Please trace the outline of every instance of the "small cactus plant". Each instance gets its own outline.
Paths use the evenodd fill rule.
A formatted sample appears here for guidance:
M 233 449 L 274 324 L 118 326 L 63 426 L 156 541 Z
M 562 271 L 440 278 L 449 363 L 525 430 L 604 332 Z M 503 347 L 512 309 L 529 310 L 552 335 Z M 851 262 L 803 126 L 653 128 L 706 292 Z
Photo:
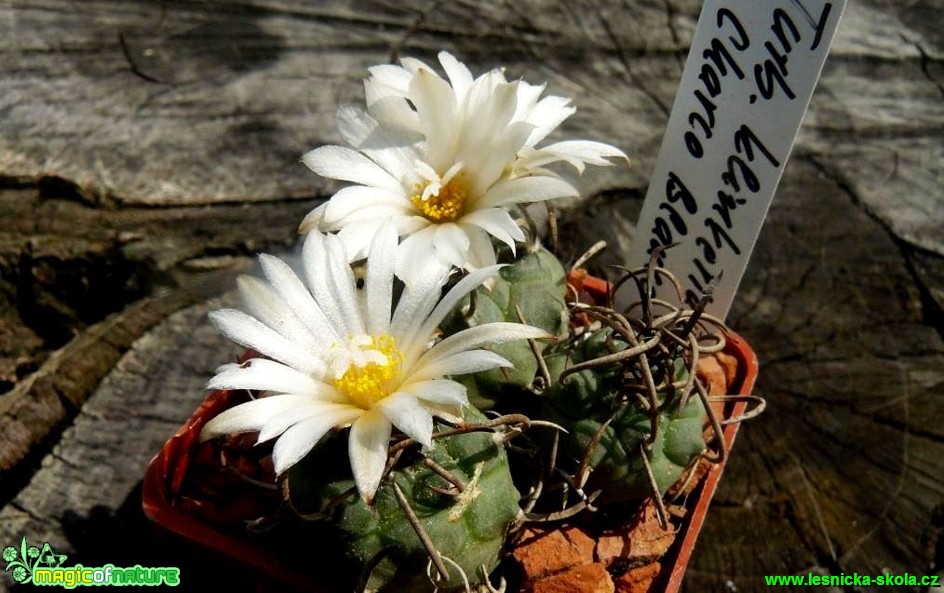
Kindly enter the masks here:
M 608 329 L 591 332 L 579 346 L 568 351 L 553 353 L 547 357 L 552 376 L 557 378 L 549 392 L 544 413 L 569 432 L 563 439 L 565 451 L 571 460 L 570 469 L 580 474 L 579 481 L 586 484 L 586 490 L 601 492 L 597 503 L 633 501 L 653 495 L 662 496 L 680 477 L 684 471 L 706 448 L 703 433 L 707 413 L 700 399 L 692 396 L 683 406 L 680 387 L 686 382 L 689 372 L 681 358 L 673 360 L 673 371 L 657 390 L 656 411 L 651 413 L 647 400 L 632 396 L 625 386 L 627 369 L 616 361 L 600 368 L 580 370 L 560 378 L 569 367 L 565 364 L 586 363 L 629 349 L 627 344 L 613 337 Z
M 554 521 L 601 507 L 652 498 L 664 523 L 663 495 L 699 457 L 722 459 L 725 450 L 709 451 L 720 438 L 705 438 L 706 418 L 718 437 L 721 429 L 694 369 L 701 354 L 722 349 L 725 341 L 702 313 L 704 302 L 688 311 L 654 300 L 651 289 L 656 278 L 677 284 L 652 258 L 648 267 L 628 272 L 614 286 L 635 282 L 641 298 L 637 310 L 614 311 L 611 291 L 590 302 L 556 256 L 534 239 L 516 254 L 526 236 L 511 211 L 530 221 L 522 204 L 578 194 L 575 187 L 547 166 L 554 163 L 606 165 L 626 155 L 614 147 L 585 139 L 536 146 L 574 110 L 566 99 L 540 96 L 544 87 L 507 81 L 499 68 L 476 78 L 448 52 L 438 55 L 449 82 L 417 59 L 370 69 L 367 110 L 341 108 L 338 118 L 347 147 L 321 146 L 302 157 L 306 165 L 324 177 L 353 182 L 302 220 L 300 231 L 309 233 L 302 252 L 303 276 L 275 257 L 259 258 L 267 281 L 244 277 L 239 286 L 248 312 L 230 309 L 210 314 L 224 335 L 259 355 L 219 368 L 210 387 L 250 393 L 251 399 L 221 412 L 201 426 L 201 442 L 241 432 L 271 444 L 267 481 L 240 474 L 242 481 L 282 496 L 278 511 L 250 523 L 259 529 L 302 529 L 310 537 L 332 537 L 354 568 L 346 588 L 405 592 L 493 590 L 490 577 L 505 555 L 510 533 L 527 521 Z
M 552 522 L 602 508 L 622 508 L 651 499 L 663 523 L 667 519 L 662 497 L 700 457 L 712 457 L 714 442 L 705 426 L 720 430 L 694 369 L 700 354 L 723 347 L 723 338 L 694 333 L 704 326 L 700 308 L 657 314 L 648 287 L 654 276 L 671 277 L 653 266 L 626 273 L 639 286 L 638 316 L 617 312 L 608 306 L 609 293 L 590 301 L 553 253 L 535 246 L 509 261 L 496 275 L 453 303 L 452 312 L 444 316 L 438 341 L 494 323 L 527 323 L 544 330 L 550 338 L 497 344 L 487 348 L 515 365 L 455 377 L 465 386 L 471 404 L 438 412 L 430 442 L 425 445 L 401 431 L 393 431 L 381 480 L 371 499 L 360 496 L 346 455 L 350 437 L 347 428 L 334 428 L 278 479 L 287 514 L 281 511 L 253 524 L 268 529 L 274 525 L 312 537 L 335 539 L 350 569 L 343 586 L 359 591 L 416 592 L 486 590 L 508 551 L 509 534 L 530 521 Z
M 603 304 L 568 301 L 565 269 L 551 252 L 538 246 L 503 269 L 501 275 L 472 293 L 446 326 L 454 330 L 496 321 L 528 321 L 558 336 L 558 340 L 537 351 L 535 344 L 511 343 L 493 349 L 516 363 L 515 370 L 501 369 L 470 375 L 463 379 L 476 405 L 485 408 L 531 410 L 532 419 L 552 422 L 564 429 L 556 462 L 563 471 L 579 473 L 580 487 L 599 492 L 599 503 L 637 500 L 649 496 L 662 496 L 706 448 L 703 430 L 708 415 L 704 400 L 699 397 L 689 336 L 701 311 L 679 311 L 673 316 L 630 320 Z M 658 273 L 651 266 L 628 276 L 638 278 L 643 311 L 653 310 L 645 285 Z M 582 315 L 588 318 L 586 325 L 568 323 Z
M 520 514 L 518 493 L 513 484 L 502 440 L 501 423 L 489 423 L 482 414 L 470 406 L 464 414 L 464 423 L 454 430 L 440 426 L 434 447 L 422 451 L 417 447 L 393 445 L 395 462 L 371 506 L 356 495 L 349 469 L 331 460 L 343 459 L 343 444 L 337 438 L 321 447 L 292 469 L 283 484 L 286 498 L 297 512 L 333 523 L 348 554 L 361 572 L 362 590 L 415 591 L 457 591 L 484 580 L 500 562 L 507 532 Z M 325 465 L 334 466 L 330 476 L 325 476 Z

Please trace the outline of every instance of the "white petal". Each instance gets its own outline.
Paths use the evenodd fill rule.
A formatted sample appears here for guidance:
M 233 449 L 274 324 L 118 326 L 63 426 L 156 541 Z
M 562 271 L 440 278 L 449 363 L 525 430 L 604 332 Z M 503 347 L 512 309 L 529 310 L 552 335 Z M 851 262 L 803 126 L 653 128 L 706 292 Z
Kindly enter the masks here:
M 424 321 L 423 326 L 428 329 L 426 333 L 430 334 L 463 297 L 494 275 L 504 265 L 497 265 L 487 268 L 479 269 L 466 275 L 453 286 Z
M 388 172 L 362 154 L 348 148 L 337 146 L 322 146 L 303 155 L 302 160 L 310 169 L 322 176 L 334 179 L 354 182 L 359 184 L 389 189 L 395 191 L 400 188 L 400 183 Z
M 272 256 L 260 255 L 260 262 L 263 272 L 271 285 L 286 305 L 290 308 L 294 315 L 307 329 L 306 334 L 316 343 L 323 347 L 327 347 L 341 338 L 322 310 L 317 304 L 308 289 L 289 266 L 283 261 Z
M 401 352 L 406 353 L 416 334 L 416 329 L 430 314 L 439 301 L 442 294 L 441 290 L 448 276 L 448 266 L 442 266 L 436 258 L 427 258 L 431 265 L 427 265 L 424 271 L 409 279 L 406 283 L 391 320 L 390 333 L 396 337 L 401 346 Z M 428 339 L 427 336 L 420 339 Z
M 430 225 L 412 234 L 401 242 L 397 251 L 396 275 L 408 285 L 417 282 L 424 284 L 423 278 L 444 276 L 449 270 L 448 264 L 435 257 L 430 257 L 434 250 L 433 242 L 436 232 L 437 225 Z
M 384 96 L 368 102 L 370 115 L 385 129 L 403 137 L 412 143 L 422 139 L 422 128 L 418 114 L 410 106 L 406 99 L 399 96 Z M 365 85 L 370 96 L 371 86 Z
M 321 204 L 307 214 L 299 224 L 298 231 L 301 235 L 312 231 L 313 230 L 328 230 L 323 228 L 322 228 L 324 213 L 329 202 L 326 202 Z
M 582 159 L 587 162 L 595 164 L 609 165 L 609 162 L 602 160 L 605 158 L 620 158 L 629 160 L 625 153 L 616 147 L 605 143 L 586 140 L 572 140 L 558 142 L 539 149 L 548 151 L 557 152 L 561 154 L 569 154 Z
M 412 76 L 411 72 L 400 66 L 389 64 L 381 64 L 369 68 L 370 77 L 364 83 L 372 83 L 376 88 L 377 96 L 371 96 L 370 92 L 367 93 L 367 103 L 370 104 L 379 97 L 392 95 L 402 97 L 406 96 Z
M 499 208 L 489 208 L 476 210 L 464 216 L 458 221 L 462 224 L 471 224 L 479 227 L 506 244 L 513 250 L 515 249 L 515 241 L 525 241 L 524 233 L 506 210 Z
M 513 365 L 503 357 L 493 352 L 485 350 L 470 350 L 472 351 L 461 352 L 435 362 L 418 367 L 415 371 L 406 378 L 406 382 L 415 382 L 442 378 L 447 375 L 457 375 L 477 372 L 500 367 L 512 367 Z
M 578 172 L 582 172 L 586 163 L 598 166 L 610 166 L 614 164 L 606 158 L 621 158 L 629 162 L 628 158 L 620 149 L 604 143 L 582 140 L 559 142 L 528 153 L 515 165 L 531 169 L 564 160 L 576 168 Z
M 403 237 L 413 234 L 431 225 L 430 221 L 422 216 L 411 215 L 404 217 L 398 217 L 393 220 L 399 236 Z
M 520 80 L 517 83 L 517 106 L 515 114 L 513 118 L 514 121 L 528 121 L 528 117 L 537 104 L 541 94 L 545 91 L 546 84 L 536 85 L 532 85 Z
M 443 171 L 453 163 L 453 143 L 457 130 L 455 96 L 451 87 L 435 73 L 426 69 L 418 69 L 410 84 L 410 97 L 415 105 L 428 146 L 429 164 L 438 171 Z
M 327 204 L 323 214 L 324 224 L 331 225 L 362 209 L 369 209 L 377 205 L 394 206 L 400 206 L 406 210 L 411 209 L 411 204 L 401 192 L 396 192 L 383 188 L 356 185 L 343 188 L 334 194 Z
M 549 337 L 547 332 L 542 329 L 517 323 L 501 322 L 492 322 L 462 330 L 446 338 L 429 349 L 417 362 L 417 367 L 421 368 L 425 366 L 467 350 L 472 350 L 488 344 L 498 344 L 516 340 L 545 338 Z
M 302 348 L 254 318 L 240 311 L 231 309 L 224 309 L 209 313 L 210 318 L 224 336 L 242 346 L 253 349 L 260 353 L 301 371 L 320 377 L 325 369 L 324 363 L 309 351 Z
M 409 307 L 400 302 L 391 323 L 391 334 L 398 336 L 398 343 L 402 344 L 400 350 L 404 357 L 404 367 L 408 369 L 425 348 L 426 344 L 432 337 L 431 333 L 421 334 L 418 330 L 418 324 L 436 304 L 441 294 L 438 289 L 434 291 L 413 291 L 405 290 L 403 294 L 409 296 L 414 301 Z
M 469 226 L 465 226 L 467 235 L 470 240 L 468 269 L 471 271 L 476 269 L 489 267 L 495 265 L 496 261 L 496 257 L 493 242 L 487 233 L 483 230 L 477 227 Z
M 446 379 L 433 379 L 435 380 L 418 381 L 403 385 L 400 390 L 406 392 L 426 401 L 438 404 L 453 405 L 468 405 L 467 388 L 458 382 Z
M 335 426 L 350 422 L 362 414 L 364 410 L 350 405 L 334 403 L 318 404 L 288 409 L 272 417 L 261 430 L 257 442 L 264 442 L 281 435 L 293 426 L 305 423 L 307 429 L 316 429 L 324 425 L 329 429 Z M 308 419 L 318 418 L 320 422 L 313 425 L 307 423 Z M 324 433 L 320 435 L 312 435 L 315 443 Z M 290 461 L 290 457 L 281 461 Z M 284 437 L 291 438 L 291 434 Z
M 492 136 L 490 141 L 484 138 L 482 142 L 488 142 L 486 150 L 479 146 L 472 149 L 478 151 L 479 158 L 475 161 L 467 156 L 464 150 L 459 151 L 457 157 L 465 160 L 475 167 L 475 173 L 472 178 L 471 191 L 473 196 L 478 196 L 484 194 L 492 184 L 498 181 L 501 176 L 514 162 L 519 151 L 524 147 L 525 141 L 533 128 L 531 124 L 523 122 L 514 122 Z M 463 147 L 469 147 L 467 143 L 463 141 Z
M 415 75 L 418 70 L 423 69 L 430 71 L 433 69 L 424 62 L 416 58 L 406 57 L 400 60 L 401 64 L 405 70 Z
M 396 260 L 396 250 L 398 239 L 396 230 L 390 222 L 380 227 L 377 234 L 372 243 L 368 260 L 365 282 L 366 299 L 366 325 L 367 333 L 373 335 L 385 334 L 389 329 L 392 310 L 392 300 L 394 273 L 394 268 Z
M 232 433 L 249 432 L 260 430 L 271 418 L 287 410 L 310 405 L 313 401 L 312 397 L 296 395 L 279 395 L 253 400 L 223 411 L 205 424 L 200 434 L 201 441 Z
M 246 275 L 240 275 L 236 280 L 237 288 L 244 307 L 250 314 L 270 327 L 278 329 L 280 322 L 280 309 L 276 303 L 278 299 L 270 286 L 258 278 Z
M 338 129 L 342 138 L 347 144 L 356 149 L 360 149 L 363 142 L 379 127 L 377 122 L 370 115 L 359 108 L 352 105 L 342 105 L 338 107 L 336 119 L 338 124 Z
M 567 182 L 553 177 L 535 176 L 497 182 L 478 203 L 479 208 L 507 205 L 517 203 L 534 202 L 569 196 L 574 197 L 579 195 L 576 189 Z
M 333 235 L 326 235 L 325 240 L 330 288 L 334 296 L 336 304 L 344 317 L 349 335 L 365 334 L 365 328 L 358 304 L 358 299 L 356 293 L 356 281 L 343 244 L 339 238 Z
M 303 247 L 303 261 L 307 282 L 317 303 L 338 335 L 343 336 L 363 333 L 363 327 L 357 327 L 360 323 L 351 324 L 352 310 L 358 307 L 354 295 L 353 274 L 347 260 L 346 254 L 337 237 L 330 235 L 326 236 L 319 233 L 310 233 L 307 238 Z
M 292 311 L 273 287 L 257 278 L 249 276 L 240 276 L 237 280 L 237 287 L 248 313 L 292 342 L 300 348 L 318 351 L 322 348 L 318 340 L 307 331 L 303 323 Z M 272 256 L 261 255 L 260 261 Z
M 468 103 L 465 108 L 466 117 L 463 121 L 455 158 L 467 163 L 468 170 L 474 172 L 472 179 L 473 192 L 480 193 L 497 179 L 501 172 L 514 158 L 515 154 L 524 144 L 532 128 L 531 124 L 524 122 L 510 123 L 515 111 L 517 96 L 515 84 L 500 82 L 504 79 L 499 72 L 493 71 L 477 80 L 469 92 Z
M 455 404 L 441 404 L 429 402 L 425 405 L 435 417 L 443 418 L 448 422 L 457 425 L 463 423 L 462 412 L 462 406 Z
M 350 225 L 365 221 L 372 222 L 400 219 L 411 219 L 415 216 L 415 211 L 412 205 L 401 203 L 389 205 L 385 204 L 376 204 L 352 212 L 342 219 L 336 220 L 332 220 L 329 227 L 332 231 L 338 229 L 342 231 Z M 350 261 L 356 261 L 357 258 L 350 257 Z
M 464 122 L 460 122 L 463 126 L 463 136 L 469 134 L 486 140 L 495 134 L 500 132 L 510 123 L 515 111 L 517 100 L 517 93 L 514 83 L 507 83 L 501 70 L 495 69 L 481 76 L 475 80 L 469 91 L 464 110 L 469 119 Z
M 339 406 L 328 410 L 322 410 L 320 414 L 303 420 L 287 429 L 275 443 L 272 456 L 275 471 L 278 476 L 299 461 L 314 447 L 327 431 L 336 426 L 346 424 L 361 414 L 362 410 L 348 406 Z
M 433 333 L 443 320 L 465 296 L 495 274 L 502 266 L 498 265 L 476 270 L 467 274 L 458 281 L 438 303 L 432 311 L 426 316 L 415 319 L 413 324 L 401 330 L 404 337 L 401 351 L 404 355 L 405 366 L 409 366 L 420 354 L 432 337 Z
M 527 140 L 527 146 L 533 146 L 555 129 L 566 119 L 572 115 L 576 110 L 571 104 L 571 100 L 566 98 L 554 96 L 548 96 L 539 101 L 524 120 L 536 126 Z
M 370 505 L 382 478 L 387 459 L 388 447 L 392 426 L 389 420 L 381 409 L 376 408 L 366 412 L 352 424 L 349 439 L 349 455 L 354 479 L 361 496 Z
M 362 152 L 388 172 L 396 179 L 402 179 L 411 168 L 418 156 L 415 150 L 409 146 L 417 140 L 415 132 L 404 134 L 400 130 L 381 126 L 371 115 L 356 107 L 348 105 L 339 108 L 337 117 L 340 132 L 345 141 Z
M 443 223 L 435 226 L 435 232 L 433 236 L 433 244 L 437 256 L 441 259 L 458 268 L 465 268 L 467 261 L 467 255 L 469 244 L 469 239 L 458 224 L 451 223 Z
M 445 51 L 441 51 L 438 55 L 438 58 L 445 71 L 456 96 L 457 103 L 461 104 L 469 88 L 473 82 L 473 76 L 467 67 L 456 59 L 453 55 Z
M 275 361 L 259 358 L 254 358 L 244 364 L 228 364 L 217 369 L 216 374 L 206 386 L 210 389 L 243 389 L 273 391 L 287 394 L 304 395 L 329 398 L 333 397 L 334 388 L 313 378 L 307 374 Z
M 415 396 L 402 392 L 397 392 L 385 398 L 376 404 L 399 430 L 425 446 L 431 445 L 431 438 L 433 425 L 432 416 L 429 411 L 418 402 Z
M 384 217 L 372 217 L 367 219 L 352 221 L 345 224 L 336 235 L 344 246 L 349 262 L 357 261 L 367 257 L 371 241 L 384 221 Z M 365 208 L 364 213 L 374 213 L 376 212 Z

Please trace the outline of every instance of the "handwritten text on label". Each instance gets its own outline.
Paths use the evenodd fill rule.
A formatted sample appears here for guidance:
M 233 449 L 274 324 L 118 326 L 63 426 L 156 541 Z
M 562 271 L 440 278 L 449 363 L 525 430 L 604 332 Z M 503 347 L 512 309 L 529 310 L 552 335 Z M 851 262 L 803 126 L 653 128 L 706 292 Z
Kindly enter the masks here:
M 729 308 L 783 170 L 844 7 L 846 0 L 707 0 L 704 5 L 653 176 L 641 214 L 629 264 L 641 265 L 657 247 L 680 243 L 659 256 L 659 264 L 673 272 L 683 282 L 685 301 L 692 305 L 711 281 L 715 281 L 714 301 L 707 310 L 723 319 Z

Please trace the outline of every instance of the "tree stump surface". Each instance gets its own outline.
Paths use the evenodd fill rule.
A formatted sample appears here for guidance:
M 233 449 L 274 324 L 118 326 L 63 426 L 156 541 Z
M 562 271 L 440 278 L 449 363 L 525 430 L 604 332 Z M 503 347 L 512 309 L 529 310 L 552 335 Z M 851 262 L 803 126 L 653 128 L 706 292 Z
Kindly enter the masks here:
M 696 0 L 415 2 L 408 8 L 383 0 L 337 3 L 256 0 L 198 3 L 38 0 L 0 5 L 0 401 L 0 546 L 47 541 L 73 563 L 186 567 L 183 584 L 208 583 L 215 569 L 154 543 L 140 509 L 140 481 L 148 461 L 205 396 L 203 387 L 215 368 L 239 353 L 206 321 L 206 312 L 227 302 L 236 274 L 252 270 L 254 253 L 291 251 L 301 217 L 338 187 L 300 165 L 303 152 L 339 140 L 334 118 L 338 104 L 363 101 L 361 82 L 368 66 L 411 55 L 434 63 L 437 50 L 448 49 L 478 73 L 498 65 L 534 84 L 547 80 L 549 93 L 572 97 L 579 111 L 563 125 L 559 137 L 582 137 L 616 144 L 632 157 L 632 165 L 587 171 L 579 182 L 586 199 L 561 221 L 572 259 L 601 236 L 611 245 L 597 263 L 617 263 L 630 242 L 700 8 Z M 762 365 L 756 392 L 769 400 L 766 413 L 743 427 L 685 580 L 687 591 L 763 591 L 766 574 L 944 574 L 944 34 L 944 7 L 934 0 L 852 0 L 847 11 L 728 322 L 755 348 Z M 12 583 L 3 572 L 0 591 Z

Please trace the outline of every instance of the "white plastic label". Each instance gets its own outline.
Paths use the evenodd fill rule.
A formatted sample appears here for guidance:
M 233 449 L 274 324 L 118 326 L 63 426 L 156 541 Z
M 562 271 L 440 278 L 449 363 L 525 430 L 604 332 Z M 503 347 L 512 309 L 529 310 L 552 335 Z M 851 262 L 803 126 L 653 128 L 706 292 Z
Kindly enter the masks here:
M 723 319 L 728 312 L 799 129 L 847 0 L 706 0 L 702 10 L 638 225 L 627 266 L 634 267 L 647 263 L 654 248 L 679 243 L 661 254 L 660 263 L 678 277 L 685 290 L 684 300 L 690 305 L 697 301 L 706 287 L 714 280 L 713 300 L 706 311 Z M 659 297 L 675 301 L 674 290 L 659 289 Z

